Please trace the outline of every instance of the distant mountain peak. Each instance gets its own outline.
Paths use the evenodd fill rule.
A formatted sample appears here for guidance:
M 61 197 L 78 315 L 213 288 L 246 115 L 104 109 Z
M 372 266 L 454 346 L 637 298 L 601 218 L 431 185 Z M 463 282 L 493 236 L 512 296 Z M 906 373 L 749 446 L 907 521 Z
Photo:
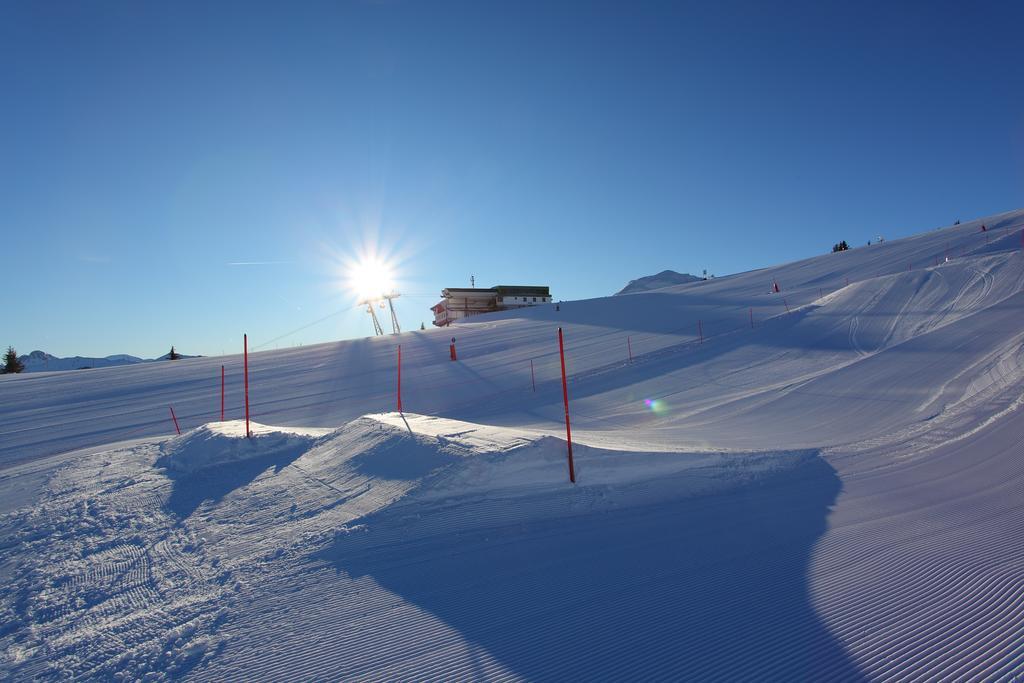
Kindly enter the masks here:
M 630 281 L 623 289 L 615 294 L 620 295 L 648 291 L 702 280 L 703 278 L 689 274 L 681 273 L 671 270 L 664 270 L 657 274 L 643 277 Z
M 156 359 L 146 359 L 126 354 L 116 354 L 104 357 L 87 357 L 77 356 L 61 358 L 40 350 L 35 350 L 27 354 L 19 356 L 19 360 L 25 365 L 25 372 L 37 372 L 70 370 L 107 367 L 152 362 L 168 359 L 169 353 Z M 196 357 L 183 354 L 179 354 L 180 359 Z

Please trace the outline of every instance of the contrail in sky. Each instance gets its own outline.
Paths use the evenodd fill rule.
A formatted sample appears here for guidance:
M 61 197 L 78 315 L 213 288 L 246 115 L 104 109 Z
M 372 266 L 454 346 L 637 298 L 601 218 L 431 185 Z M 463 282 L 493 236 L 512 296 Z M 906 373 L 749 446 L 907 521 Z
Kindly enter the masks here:
M 291 263 L 291 261 L 252 261 L 250 262 L 230 262 L 225 265 L 232 266 L 256 266 L 263 265 L 286 264 Z

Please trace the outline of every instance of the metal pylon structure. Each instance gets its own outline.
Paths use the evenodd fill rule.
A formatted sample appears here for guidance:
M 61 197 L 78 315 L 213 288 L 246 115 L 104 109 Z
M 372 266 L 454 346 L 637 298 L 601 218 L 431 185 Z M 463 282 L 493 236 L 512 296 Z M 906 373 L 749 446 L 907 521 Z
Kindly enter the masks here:
M 359 305 L 366 305 L 374 325 L 375 335 L 380 336 L 384 334 L 383 329 L 374 309 L 374 305 L 379 303 L 380 307 L 384 309 L 384 301 L 386 299 L 390 312 L 393 334 L 399 334 L 401 330 L 393 304 L 393 299 L 398 298 L 401 294 L 397 291 L 393 290 L 389 293 L 383 294 L 377 297 L 363 299 L 358 302 Z
M 374 325 L 375 335 L 380 336 L 384 334 L 381 326 L 374 310 L 374 306 L 375 300 L 370 299 L 366 299 L 359 302 L 360 305 L 365 304 L 367 307 L 367 311 L 371 316 Z
M 398 298 L 401 294 L 393 289 L 391 293 L 383 295 L 383 298 L 387 300 L 390 311 L 393 331 L 393 334 L 399 334 L 401 330 L 393 304 L 393 299 Z

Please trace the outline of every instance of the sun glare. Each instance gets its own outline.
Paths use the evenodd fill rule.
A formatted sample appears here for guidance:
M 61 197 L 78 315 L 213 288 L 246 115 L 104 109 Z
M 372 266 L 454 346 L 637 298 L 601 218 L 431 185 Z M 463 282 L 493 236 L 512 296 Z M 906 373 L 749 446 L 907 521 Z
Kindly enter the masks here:
M 350 266 L 348 270 L 348 285 L 360 301 L 379 298 L 384 294 L 389 293 L 394 287 L 394 281 L 391 267 L 381 259 L 374 257 L 364 257 Z

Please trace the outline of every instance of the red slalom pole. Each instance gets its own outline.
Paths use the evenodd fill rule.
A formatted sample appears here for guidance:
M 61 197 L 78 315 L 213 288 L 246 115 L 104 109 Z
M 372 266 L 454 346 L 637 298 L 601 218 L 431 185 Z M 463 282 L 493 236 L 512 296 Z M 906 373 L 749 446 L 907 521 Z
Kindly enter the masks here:
M 403 411 L 401 392 L 401 346 L 399 344 L 397 354 L 397 412 L 402 413 Z
M 531 381 L 533 392 L 536 392 L 535 378 L 534 371 L 534 364 L 532 359 L 530 359 L 531 375 Z
M 754 322 L 752 310 L 752 307 L 750 307 L 749 312 L 751 329 L 755 328 L 754 327 Z
M 564 345 L 562 328 L 558 327 L 559 350 L 560 354 L 564 404 L 565 412 L 565 420 L 567 439 L 567 456 L 570 482 L 575 483 L 575 478 L 572 448 L 571 434 L 567 388 L 564 353 Z
M 249 384 L 247 354 L 247 334 L 243 334 L 244 356 L 244 384 L 246 423 L 246 436 L 247 438 L 251 437 L 250 422 L 249 397 L 248 388 Z
M 225 419 L 225 368 L 222 364 L 221 369 L 221 411 L 220 419 L 222 423 Z
M 787 312 L 787 314 L 791 312 L 789 307 L 788 306 L 788 302 L 787 304 L 785 297 L 784 300 L 784 304 L 786 308 Z
M 630 336 L 627 336 L 627 347 L 629 363 L 631 364 L 632 362 L 631 345 L 631 341 Z
M 177 434 L 180 435 L 181 433 L 179 425 L 173 410 L 173 406 L 169 406 L 171 416 L 175 426 Z

